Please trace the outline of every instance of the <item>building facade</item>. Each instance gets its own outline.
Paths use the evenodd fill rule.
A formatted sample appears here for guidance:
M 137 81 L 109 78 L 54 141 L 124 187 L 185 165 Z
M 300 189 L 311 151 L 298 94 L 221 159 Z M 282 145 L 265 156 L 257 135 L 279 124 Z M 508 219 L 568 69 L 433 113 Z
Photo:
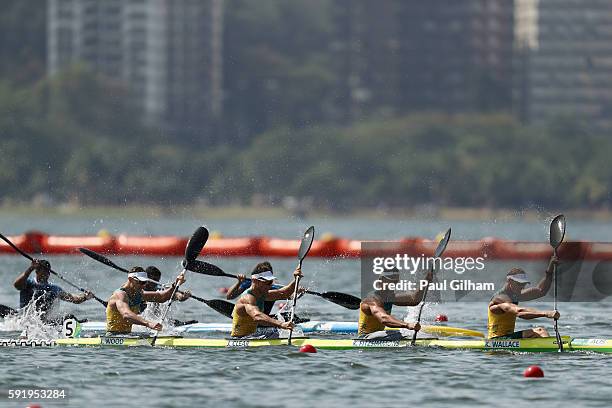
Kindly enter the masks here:
M 504 0 L 437 0 L 433 2 L 412 0 L 383 0 L 376 2 L 339 0 L 334 3 L 337 39 L 333 44 L 339 63 L 337 67 L 340 84 L 338 94 L 342 103 L 345 118 L 354 118 L 377 107 L 382 113 L 399 114 L 421 111 L 433 111 L 453 113 L 480 111 L 510 110 L 512 103 L 514 12 L 513 2 Z
M 48 0 L 48 74 L 52 75 L 70 64 L 82 63 L 94 71 L 122 81 L 128 87 L 135 106 L 139 108 L 147 122 L 183 139 L 190 140 L 214 139 L 221 114 L 222 100 L 222 0 Z
M 572 117 L 601 129 L 612 129 L 612 2 L 605 0 L 517 0 L 516 5 L 517 20 L 516 42 L 519 67 L 515 91 L 516 104 L 521 118 L 530 124 L 548 121 L 560 116 Z

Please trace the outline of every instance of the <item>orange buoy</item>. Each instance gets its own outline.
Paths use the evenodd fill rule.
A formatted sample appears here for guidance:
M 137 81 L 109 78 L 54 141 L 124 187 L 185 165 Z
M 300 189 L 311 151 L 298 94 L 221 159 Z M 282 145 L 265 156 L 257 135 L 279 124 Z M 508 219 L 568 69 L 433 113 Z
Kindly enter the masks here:
M 299 350 L 299 352 L 304 353 L 316 353 L 317 351 L 315 347 L 309 344 L 304 344 L 306 345 L 301 346 Z
M 537 378 L 539 378 L 544 377 L 544 373 L 542 369 L 538 366 L 536 365 L 532 365 L 527 368 L 523 373 L 524 377 Z

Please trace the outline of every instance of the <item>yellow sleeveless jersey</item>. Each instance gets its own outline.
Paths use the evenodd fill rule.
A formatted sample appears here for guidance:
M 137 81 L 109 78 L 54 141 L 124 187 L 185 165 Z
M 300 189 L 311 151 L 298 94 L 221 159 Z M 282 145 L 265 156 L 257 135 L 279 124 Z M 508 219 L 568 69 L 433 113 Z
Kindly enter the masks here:
M 118 308 L 111 308 L 110 303 L 106 309 L 106 331 L 116 333 L 131 333 L 132 327 L 132 323 L 125 319 L 117 309 Z M 132 300 L 128 295 L 129 301 L 129 306 L 131 311 L 137 314 L 141 312 L 140 306 L 143 301 L 142 298 L 142 292 L 141 294 Z M 122 287 L 118 290 L 124 290 Z
M 250 335 L 254 333 L 257 328 L 257 324 L 254 319 L 250 316 L 248 314 L 244 316 L 240 316 L 237 311 L 237 307 L 234 307 L 232 314 L 232 326 L 231 337 L 241 337 Z M 260 311 L 264 312 L 264 298 L 256 298 L 256 303 Z M 247 290 L 243 296 L 250 294 L 252 295 L 251 291 Z
M 510 313 L 506 313 L 498 314 L 492 313 L 490 309 L 488 309 L 488 338 L 503 336 L 513 333 L 515 329 L 516 316 Z
M 385 325 L 378 321 L 375 316 L 365 314 L 360 307 L 359 311 L 358 330 L 358 335 L 364 335 L 383 330 L 385 329 Z M 386 312 L 390 314 L 392 309 L 393 304 L 390 302 L 388 303 L 383 303 L 383 306 Z

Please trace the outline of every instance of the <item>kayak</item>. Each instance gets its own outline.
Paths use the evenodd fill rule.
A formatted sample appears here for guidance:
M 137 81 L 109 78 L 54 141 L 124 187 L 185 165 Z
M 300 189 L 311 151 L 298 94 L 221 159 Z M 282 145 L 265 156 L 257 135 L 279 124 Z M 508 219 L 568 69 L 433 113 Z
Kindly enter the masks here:
M 310 321 L 296 325 L 301 328 L 303 333 L 332 333 L 355 334 L 357 333 L 358 326 L 357 322 L 343 321 Z M 231 333 L 232 323 L 195 323 L 176 327 L 172 330 L 178 333 Z M 81 331 L 105 331 L 106 322 L 86 322 L 81 324 Z M 439 335 L 444 331 L 445 326 L 439 325 L 431 326 L 423 325 L 422 331 L 427 333 Z M 477 331 L 466 329 L 461 329 L 461 335 L 467 336 L 482 337 L 482 333 Z M 134 330 L 144 332 L 149 330 L 143 327 L 134 326 Z
M 357 322 L 331 321 L 308 321 L 310 322 L 301 323 L 297 325 L 305 333 L 323 332 L 336 333 L 357 333 Z M 231 333 L 232 323 L 195 323 L 182 326 L 176 326 L 173 330 L 179 333 Z M 81 331 L 106 331 L 106 322 L 98 321 L 100 322 L 86 322 L 81 324 Z M 140 331 L 141 327 L 134 325 L 134 329 Z M 142 327 L 142 331 L 147 331 L 148 329 Z
M 503 351 L 524 352 L 554 352 L 558 350 L 557 342 L 555 336 L 546 338 L 526 339 L 491 340 L 480 339 L 474 340 L 462 340 L 420 339 L 416 341 L 416 346 L 458 350 Z M 91 338 L 72 338 L 47 340 L 0 339 L 0 347 L 54 347 L 61 346 L 84 347 L 151 347 L 151 338 L 109 337 L 93 337 Z M 155 347 L 185 348 L 196 348 L 239 349 L 257 347 L 282 346 L 288 346 L 287 339 L 215 339 L 171 337 L 158 337 Z M 320 349 L 340 350 L 363 349 L 405 349 L 411 347 L 410 340 L 381 340 L 347 339 L 295 338 L 292 342 L 292 346 L 298 347 L 308 344 Z M 586 338 L 572 338 L 568 336 L 562 336 L 564 350 L 569 352 L 576 351 L 606 353 L 612 353 L 612 340 L 608 339 Z

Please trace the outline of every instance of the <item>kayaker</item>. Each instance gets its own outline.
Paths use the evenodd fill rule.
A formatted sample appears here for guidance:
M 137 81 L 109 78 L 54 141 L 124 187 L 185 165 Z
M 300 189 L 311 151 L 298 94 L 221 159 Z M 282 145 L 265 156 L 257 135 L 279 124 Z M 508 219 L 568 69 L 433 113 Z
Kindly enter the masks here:
M 488 307 L 488 338 L 508 338 L 515 339 L 526 338 L 549 337 L 547 330 L 542 327 L 515 331 L 516 317 L 527 320 L 544 317 L 557 320 L 560 316 L 558 311 L 542 311 L 531 308 L 519 306 L 519 301 L 527 301 L 537 299 L 545 296 L 551 286 L 554 266 L 559 264 L 558 257 L 552 256 L 544 277 L 535 287 L 525 288 L 530 282 L 524 270 L 520 268 L 513 268 L 507 273 L 505 285 L 491 298 Z
M 244 292 L 252 286 L 252 280 L 246 278 L 246 275 L 242 274 L 238 274 L 238 279 L 236 283 L 228 289 L 226 296 L 227 300 L 232 300 L 240 296 Z M 268 262 L 263 262 L 256 265 L 252 272 L 252 274 L 258 273 L 258 271 L 263 271 L 268 270 L 273 272 L 272 265 Z M 266 314 L 270 315 L 274 305 L 276 301 L 265 301 L 263 310 Z M 272 284 L 271 289 L 279 289 L 283 286 L 276 284 Z
M 264 262 L 256 266 L 251 275 L 251 285 L 236 303 L 232 315 L 233 320 L 231 336 L 240 338 L 249 337 L 254 338 L 254 335 L 259 325 L 273 327 L 279 329 L 291 329 L 295 326 L 293 322 L 284 322 L 269 316 L 265 311 L 265 301 L 272 302 L 283 299 L 290 299 L 294 292 L 295 284 L 295 280 L 290 284 L 278 289 L 272 289 L 275 278 L 268 262 Z M 278 337 L 278 330 L 272 331 L 267 331 L 256 338 L 271 338 Z M 293 274 L 294 278 L 298 276 L 302 276 L 300 268 L 297 268 Z
M 421 302 L 423 294 L 423 290 L 419 290 L 412 292 L 397 293 L 383 286 L 384 290 L 375 290 L 368 295 L 361 301 L 359 311 L 358 332 L 359 338 L 386 340 L 394 340 L 406 337 L 408 334 L 401 331 L 384 331 L 385 327 L 404 329 L 419 331 L 421 327 L 419 323 L 414 323 L 406 322 L 396 318 L 391 315 L 393 305 L 400 306 L 416 306 Z M 384 271 L 379 279 L 384 284 L 398 283 L 400 278 L 398 269 Z M 430 271 L 425 278 L 431 283 L 432 275 Z
M 140 267 L 135 267 L 130 270 L 128 278 L 124 285 L 114 292 L 109 299 L 106 311 L 106 325 L 107 335 L 122 335 L 131 333 L 133 324 L 144 326 L 157 331 L 162 330 L 162 324 L 150 321 L 140 316 L 142 302 L 148 302 L 162 303 L 169 300 L 175 287 L 184 283 L 185 279 L 183 274 L 179 274 L 176 280 L 170 287 L 160 291 L 144 291 L 143 288 L 147 282 L 158 284 L 148 277 L 144 269 Z
M 76 304 L 80 304 L 93 297 L 93 293 L 87 291 L 81 294 L 70 294 L 63 290 L 60 286 L 48 282 L 50 276 L 51 266 L 47 260 L 40 260 L 34 259 L 31 264 L 23 273 L 18 276 L 14 282 L 14 287 L 20 291 L 20 308 L 24 308 L 31 305 L 44 322 L 50 322 L 61 321 L 61 319 L 53 319 L 51 313 L 58 299 Z M 30 274 L 35 270 L 35 279 L 30 278 Z

